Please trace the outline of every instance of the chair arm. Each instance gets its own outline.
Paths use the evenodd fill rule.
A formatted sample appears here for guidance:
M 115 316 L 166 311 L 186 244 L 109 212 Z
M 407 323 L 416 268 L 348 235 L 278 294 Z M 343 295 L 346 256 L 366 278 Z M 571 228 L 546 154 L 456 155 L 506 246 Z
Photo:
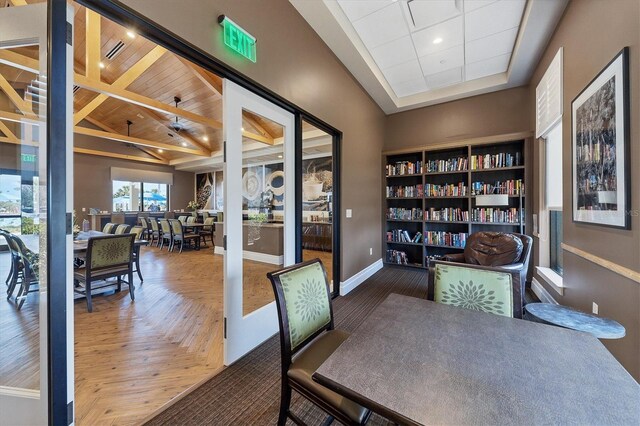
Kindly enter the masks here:
M 501 269 L 506 272 L 515 273 L 520 271 L 524 268 L 524 264 L 522 263 L 515 263 L 513 264 L 503 265 L 495 267 Z
M 444 255 L 442 259 L 449 262 L 465 263 L 465 258 L 463 253 L 452 253 L 454 254 L 450 254 Z

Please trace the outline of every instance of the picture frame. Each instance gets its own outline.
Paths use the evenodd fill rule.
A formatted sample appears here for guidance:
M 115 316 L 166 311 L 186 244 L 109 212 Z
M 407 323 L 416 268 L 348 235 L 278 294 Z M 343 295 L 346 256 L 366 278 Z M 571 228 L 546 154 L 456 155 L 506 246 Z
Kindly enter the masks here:
M 572 210 L 574 222 L 629 229 L 630 223 L 628 211 L 630 207 L 630 170 L 629 166 L 630 132 L 629 55 L 627 46 L 621 50 L 573 100 L 571 106 L 572 158 Z

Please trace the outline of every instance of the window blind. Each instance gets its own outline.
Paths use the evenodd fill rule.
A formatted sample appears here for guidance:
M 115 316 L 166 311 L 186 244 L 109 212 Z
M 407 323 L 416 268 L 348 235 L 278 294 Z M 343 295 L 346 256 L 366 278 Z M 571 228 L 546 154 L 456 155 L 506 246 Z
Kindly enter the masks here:
M 562 139 L 562 123 L 559 123 L 546 133 L 545 161 L 546 171 L 545 175 L 546 183 L 546 198 L 545 202 L 547 208 L 562 209 L 563 203 L 563 183 L 562 150 L 563 146 Z
M 111 181 L 118 181 L 143 182 L 149 183 L 164 184 L 173 185 L 173 173 L 152 171 L 132 169 L 116 167 L 111 167 Z
M 561 119 L 563 112 L 563 87 L 562 83 L 563 67 L 563 48 L 560 48 L 536 88 L 536 137 L 541 137 L 547 132 Z

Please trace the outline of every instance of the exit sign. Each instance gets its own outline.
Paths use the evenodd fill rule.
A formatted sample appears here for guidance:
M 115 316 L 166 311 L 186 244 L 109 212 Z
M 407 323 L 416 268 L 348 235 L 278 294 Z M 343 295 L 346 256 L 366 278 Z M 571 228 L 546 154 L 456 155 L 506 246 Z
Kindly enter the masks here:
M 224 15 L 219 15 L 218 22 L 223 26 L 224 39 L 224 43 L 233 50 L 251 61 L 255 63 L 257 59 L 256 56 L 256 38 L 254 37 L 241 27 Z
M 22 162 L 29 163 L 35 163 L 36 159 L 36 155 L 34 154 L 26 154 L 22 153 L 21 156 L 21 158 Z

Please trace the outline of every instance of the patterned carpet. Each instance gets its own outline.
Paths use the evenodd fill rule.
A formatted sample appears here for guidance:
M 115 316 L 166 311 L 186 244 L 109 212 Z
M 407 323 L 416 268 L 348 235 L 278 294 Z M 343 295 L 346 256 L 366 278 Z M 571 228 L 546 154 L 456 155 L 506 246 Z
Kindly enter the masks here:
M 279 336 L 274 336 L 244 358 L 218 375 L 150 421 L 147 425 L 272 425 L 277 423 L 280 395 L 280 359 Z M 427 288 L 427 275 L 425 271 L 386 267 L 349 294 L 334 301 L 334 316 L 336 328 L 352 332 L 358 327 L 369 313 L 391 293 L 426 298 Z M 292 411 L 302 418 L 308 425 L 321 424 L 325 417 L 324 413 L 293 392 Z M 368 424 L 373 425 L 385 425 L 389 423 L 374 414 Z

